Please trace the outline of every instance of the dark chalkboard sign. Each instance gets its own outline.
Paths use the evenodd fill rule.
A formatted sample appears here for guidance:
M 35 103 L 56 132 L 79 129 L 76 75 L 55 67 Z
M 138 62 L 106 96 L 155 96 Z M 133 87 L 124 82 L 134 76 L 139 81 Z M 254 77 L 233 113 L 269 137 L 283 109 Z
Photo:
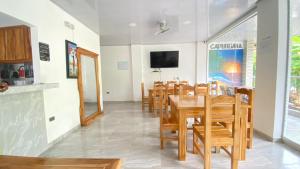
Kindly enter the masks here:
M 45 61 L 50 61 L 50 54 L 49 45 L 44 43 L 41 43 L 40 41 L 39 46 L 40 56 L 40 60 Z

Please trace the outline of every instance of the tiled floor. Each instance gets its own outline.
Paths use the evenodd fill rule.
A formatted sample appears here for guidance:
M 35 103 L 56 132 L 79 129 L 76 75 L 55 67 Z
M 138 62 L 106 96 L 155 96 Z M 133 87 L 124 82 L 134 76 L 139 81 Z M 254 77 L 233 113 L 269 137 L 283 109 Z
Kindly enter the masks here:
M 296 143 L 299 143 L 300 145 L 300 118 L 292 115 L 288 115 L 287 121 L 286 132 L 285 136 L 291 140 Z
M 160 150 L 159 145 L 159 121 L 158 117 L 151 113 L 146 112 L 142 113 L 139 103 L 105 103 L 105 115 L 92 124 L 88 127 L 77 130 L 62 141 L 46 152 L 41 156 L 52 157 L 78 157 L 101 158 L 121 158 L 123 162 L 123 169 L 203 169 L 202 161 L 198 156 L 191 154 L 191 140 L 189 140 L 189 152 L 187 156 L 187 160 L 183 162 L 177 160 L 177 142 L 167 144 L 164 150 Z M 247 151 L 247 160 L 240 162 L 239 169 L 300 169 L 300 153 L 292 150 L 281 144 L 274 144 L 263 140 L 263 139 L 256 137 L 254 141 L 254 149 Z M 230 161 L 226 154 L 222 153 L 213 155 L 213 169 L 225 169 L 230 168 Z

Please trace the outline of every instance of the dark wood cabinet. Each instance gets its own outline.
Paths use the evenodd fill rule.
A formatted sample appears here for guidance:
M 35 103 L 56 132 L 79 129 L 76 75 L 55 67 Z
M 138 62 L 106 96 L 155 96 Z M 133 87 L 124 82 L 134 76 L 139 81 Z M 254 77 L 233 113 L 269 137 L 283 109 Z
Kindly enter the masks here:
M 6 58 L 6 53 L 5 55 L 6 51 L 5 48 L 6 50 L 6 44 L 5 31 L 4 29 L 0 29 L 0 60 L 5 60 Z
M 10 27 L 0 28 L 0 63 L 18 63 L 31 62 L 32 60 L 31 36 L 30 29 L 30 28 L 26 26 L 16 26 L 14 27 Z

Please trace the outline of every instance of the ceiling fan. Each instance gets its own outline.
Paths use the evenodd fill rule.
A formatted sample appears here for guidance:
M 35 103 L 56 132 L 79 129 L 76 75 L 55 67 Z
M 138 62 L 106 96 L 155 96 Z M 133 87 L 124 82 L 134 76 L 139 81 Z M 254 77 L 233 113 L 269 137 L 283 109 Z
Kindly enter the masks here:
M 155 33 L 156 36 L 161 34 L 165 33 L 170 30 L 170 28 L 166 20 L 162 20 L 158 23 L 159 25 L 159 30 L 156 32 Z

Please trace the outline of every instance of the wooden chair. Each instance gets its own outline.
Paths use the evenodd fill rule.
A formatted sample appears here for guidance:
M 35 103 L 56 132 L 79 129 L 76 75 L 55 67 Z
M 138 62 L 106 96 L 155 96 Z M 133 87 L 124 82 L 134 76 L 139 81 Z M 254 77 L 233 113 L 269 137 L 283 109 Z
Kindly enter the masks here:
M 211 82 L 210 83 L 210 95 L 218 96 L 216 95 L 220 94 L 218 92 L 219 86 L 217 81 L 213 81 Z
M 241 104 L 240 100 L 240 96 L 238 93 L 235 97 L 231 96 L 220 96 L 214 97 L 206 96 L 205 102 L 204 125 L 202 126 L 195 125 L 193 129 L 193 152 L 200 154 L 204 161 L 204 169 L 211 169 L 211 147 L 221 147 L 226 153 L 230 155 L 231 159 L 231 169 L 237 169 L 238 167 L 239 154 L 240 142 L 240 108 Z M 228 123 L 232 123 L 233 125 L 232 129 L 228 129 L 220 125 L 219 126 L 211 125 L 216 122 L 218 123 L 221 122 Z M 202 151 L 199 142 L 200 140 L 203 144 L 204 153 Z M 228 147 L 231 147 L 231 151 L 227 150 Z
M 195 84 L 194 89 L 194 95 L 197 96 L 205 96 L 209 95 L 209 84 L 203 83 L 199 83 L 201 84 Z M 201 123 L 200 119 L 201 117 L 199 116 L 198 118 L 194 118 L 194 124 L 199 124 Z M 191 130 L 191 128 L 187 128 L 190 130 Z
M 145 108 L 145 105 L 148 105 L 149 107 L 149 97 L 145 96 L 144 85 L 143 81 L 141 84 L 142 101 L 142 110 L 146 109 Z
M 254 148 L 253 147 L 253 118 L 254 110 L 253 112 L 254 102 L 254 93 L 253 89 L 241 88 L 235 88 L 235 93 L 237 93 L 241 95 L 242 100 L 243 104 L 244 102 L 243 107 L 245 104 L 246 108 L 246 128 L 246 144 L 248 149 Z
M 161 89 L 163 91 L 165 91 L 165 86 L 163 85 L 156 85 L 155 87 L 154 85 L 152 96 L 152 101 L 151 101 L 153 105 L 153 109 L 157 111 L 159 111 L 160 107 L 162 106 L 161 104 L 165 105 L 163 104 L 165 103 L 161 103 L 160 98 L 160 93 Z
M 161 88 L 157 91 L 157 92 L 160 104 L 159 103 L 160 121 L 160 148 L 163 149 L 164 147 L 164 142 L 165 140 L 170 141 L 178 141 L 178 135 L 176 136 L 172 136 L 177 133 L 171 133 L 170 132 L 171 136 L 166 136 L 164 132 L 165 131 L 174 131 L 178 130 L 178 123 L 173 121 L 169 112 L 168 108 L 165 108 L 162 106 L 167 104 L 166 102 L 168 95 L 168 91 Z
M 195 84 L 194 89 L 194 95 L 196 95 L 205 96 L 209 94 L 209 84 L 201 83 L 199 84 Z

